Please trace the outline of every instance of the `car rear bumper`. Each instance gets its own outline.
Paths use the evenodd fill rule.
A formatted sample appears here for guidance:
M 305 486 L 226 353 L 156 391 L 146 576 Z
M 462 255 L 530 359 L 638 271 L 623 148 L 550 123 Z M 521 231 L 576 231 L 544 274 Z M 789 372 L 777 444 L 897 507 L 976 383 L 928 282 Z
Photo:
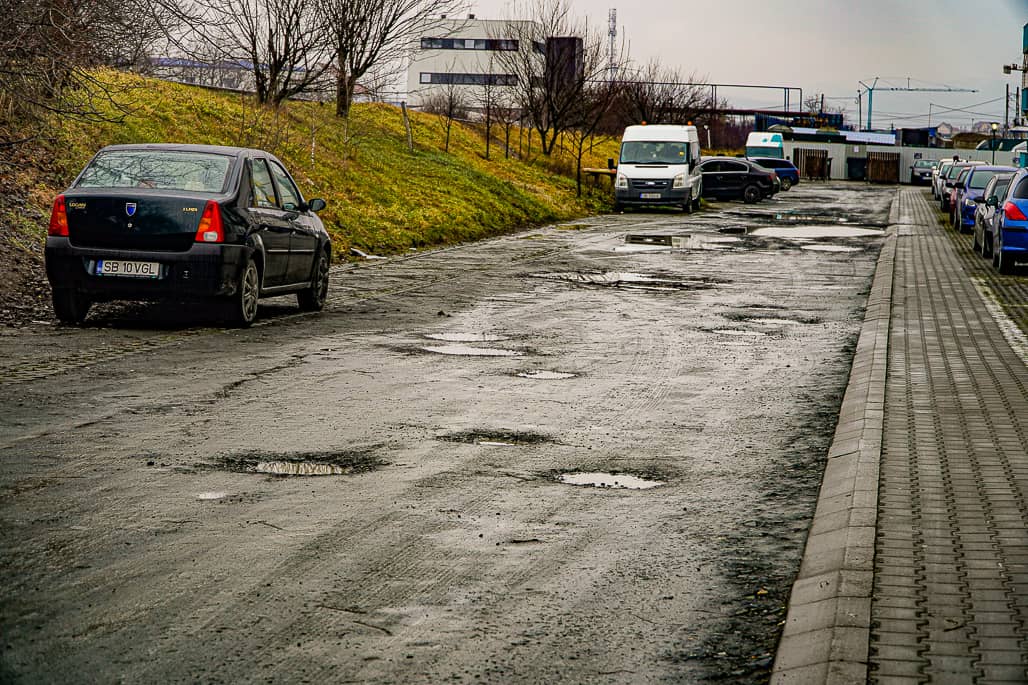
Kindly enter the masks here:
M 46 274 L 53 288 L 71 288 L 96 300 L 111 299 L 188 299 L 230 295 L 235 292 L 241 271 L 251 251 L 248 246 L 196 243 L 186 252 L 164 252 L 133 250 L 117 250 L 77 247 L 72 245 L 67 237 L 47 237 L 45 252 Z M 155 278 L 96 275 L 97 260 L 120 260 L 159 263 L 159 276 Z

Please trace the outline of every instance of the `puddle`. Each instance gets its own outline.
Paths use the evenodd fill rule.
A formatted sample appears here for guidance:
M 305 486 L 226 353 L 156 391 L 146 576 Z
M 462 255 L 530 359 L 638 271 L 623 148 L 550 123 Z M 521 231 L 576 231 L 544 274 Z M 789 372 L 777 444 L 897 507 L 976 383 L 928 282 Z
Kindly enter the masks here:
M 465 431 L 438 436 L 438 439 L 445 441 L 496 447 L 511 447 L 552 442 L 550 436 L 530 432 L 508 431 Z
M 819 244 L 815 244 L 811 245 L 805 245 L 800 248 L 804 250 L 827 252 L 857 252 L 862 251 L 863 248 L 852 246 Z
M 257 452 L 230 456 L 221 459 L 221 466 L 229 470 L 247 473 L 257 473 L 278 476 L 330 476 L 347 475 L 372 471 L 388 463 L 376 457 L 374 449 L 322 453 L 296 453 L 274 454 Z
M 197 500 L 206 501 L 211 501 L 223 499 L 229 496 L 229 493 L 225 492 L 217 491 L 219 492 L 209 492 L 199 493 L 196 497 Z
M 808 226 L 784 226 L 759 228 L 752 231 L 752 235 L 776 238 L 792 239 L 833 238 L 850 238 L 876 236 L 882 236 L 884 231 L 856 227 L 840 226 L 824 226 L 810 225 Z
M 718 233 L 725 234 L 746 234 L 748 230 L 746 226 L 730 226 L 728 227 L 720 228 Z
M 535 380 L 563 380 L 577 377 L 578 374 L 562 372 L 540 370 L 542 371 L 520 372 L 516 374 L 518 377 Z
M 482 342 L 496 342 L 505 340 L 508 338 L 499 335 L 479 333 L 433 333 L 431 334 L 425 334 L 424 338 L 447 342 L 461 343 Z
M 450 345 L 433 347 L 425 347 L 419 348 L 425 351 L 438 354 L 457 356 L 500 357 L 512 357 L 523 356 L 523 352 L 503 349 L 474 347 L 469 345 L 459 344 Z
M 720 335 L 747 337 L 761 337 L 765 335 L 765 333 L 760 331 L 751 331 L 740 329 L 712 329 L 710 332 Z
M 593 472 L 589 473 L 569 473 L 561 474 L 558 478 L 559 482 L 571 485 L 615 489 L 650 489 L 664 485 L 665 481 L 651 480 L 627 474 Z
M 665 291 L 707 289 L 713 287 L 714 279 L 694 279 L 680 280 L 666 277 L 627 272 L 559 272 L 555 273 L 541 273 L 531 274 L 532 277 L 569 282 L 575 284 L 612 287 L 650 291 Z

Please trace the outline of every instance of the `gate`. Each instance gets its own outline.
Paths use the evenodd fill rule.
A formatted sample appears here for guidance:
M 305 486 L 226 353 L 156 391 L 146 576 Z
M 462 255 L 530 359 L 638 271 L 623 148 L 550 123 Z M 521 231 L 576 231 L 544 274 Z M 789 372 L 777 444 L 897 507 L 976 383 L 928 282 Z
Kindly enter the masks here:
M 878 183 L 899 183 L 900 153 L 880 152 L 868 152 L 867 157 L 867 168 L 866 177 L 869 182 Z
M 793 154 L 795 164 L 801 176 L 811 180 L 828 180 L 830 173 L 830 163 L 827 150 L 816 149 L 796 148 Z

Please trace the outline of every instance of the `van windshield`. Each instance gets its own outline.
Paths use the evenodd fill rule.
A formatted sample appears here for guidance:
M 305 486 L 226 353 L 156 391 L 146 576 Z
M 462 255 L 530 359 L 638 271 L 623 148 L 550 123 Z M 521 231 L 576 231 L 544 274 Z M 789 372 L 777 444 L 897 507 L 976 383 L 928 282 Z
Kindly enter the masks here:
M 684 142 L 660 141 L 658 142 L 632 141 L 623 143 L 620 158 L 620 164 L 689 164 L 688 145 Z

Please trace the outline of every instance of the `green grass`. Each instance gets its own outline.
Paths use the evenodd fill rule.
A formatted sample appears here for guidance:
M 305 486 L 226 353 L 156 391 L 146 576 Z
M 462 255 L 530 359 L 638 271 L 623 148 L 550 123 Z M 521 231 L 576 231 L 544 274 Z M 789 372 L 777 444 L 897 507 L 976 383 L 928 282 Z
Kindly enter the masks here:
M 400 108 L 381 104 L 357 104 L 347 122 L 336 118 L 332 103 L 289 102 L 278 111 L 258 107 L 250 98 L 109 71 L 102 78 L 120 92 L 129 112 L 117 122 L 54 121 L 49 136 L 28 154 L 33 162 L 16 170 L 16 183 L 27 190 L 31 204 L 48 215 L 51 198 L 69 183 L 97 149 L 107 144 L 153 142 L 196 143 L 258 147 L 271 151 L 285 162 L 306 197 L 323 197 L 329 205 L 320 215 L 332 234 L 336 256 L 347 256 L 350 246 L 381 255 L 474 240 L 532 226 L 608 210 L 611 201 L 609 184 L 576 196 L 571 157 L 546 159 L 539 156 L 537 137 L 533 159 L 504 159 L 501 130 L 494 129 L 490 161 L 484 159 L 485 139 L 479 127 L 454 123 L 448 152 L 444 151 L 444 123 L 436 116 L 411 111 L 414 151 L 409 151 Z M 597 140 L 582 165 L 603 167 L 616 152 L 617 140 Z M 518 130 L 514 132 L 511 145 L 517 153 Z M 109 105 L 109 115 L 118 111 Z M 10 217 L 0 217 L 5 226 Z

